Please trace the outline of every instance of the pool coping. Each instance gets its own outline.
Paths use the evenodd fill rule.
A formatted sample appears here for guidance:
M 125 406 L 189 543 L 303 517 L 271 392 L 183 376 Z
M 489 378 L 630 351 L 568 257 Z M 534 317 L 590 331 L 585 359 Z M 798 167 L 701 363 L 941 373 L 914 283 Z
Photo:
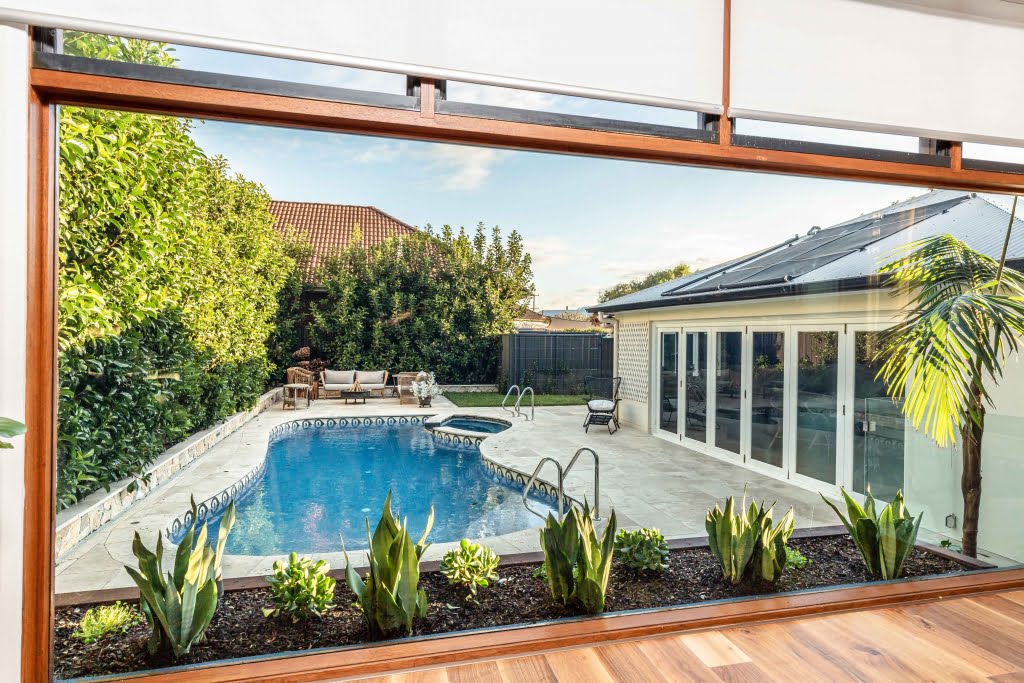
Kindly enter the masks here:
M 230 486 L 196 504 L 196 512 L 199 523 L 216 516 L 233 500 L 247 493 L 259 483 L 266 470 L 270 447 L 274 441 L 286 434 L 309 428 L 396 424 L 422 424 L 434 438 L 462 445 L 475 445 L 485 468 L 488 472 L 516 486 L 524 488 L 530 479 L 530 475 L 499 463 L 485 455 L 480 445 L 490 434 L 481 437 L 480 433 L 452 428 L 451 433 L 439 432 L 428 427 L 428 422 L 438 418 L 442 421 L 455 416 L 452 412 L 427 415 L 390 415 L 299 418 L 277 424 L 267 432 L 263 454 L 259 463 Z M 169 553 L 173 554 L 178 545 L 170 540 L 177 536 L 192 523 L 193 512 L 189 508 L 172 519 L 163 530 Z M 550 502 L 557 501 L 558 487 L 538 477 L 533 486 Z M 247 555 L 226 553 L 224 557 L 239 561 L 262 561 L 282 557 L 282 553 L 263 555 Z M 475 415 L 466 415 L 478 419 L 507 423 L 510 427 L 499 434 L 507 435 L 519 425 L 502 419 Z M 478 540 L 494 543 L 526 530 L 519 530 L 506 534 L 494 535 Z M 563 506 L 566 511 L 573 505 L 582 505 L 579 501 L 563 492 Z M 345 551 L 316 554 L 329 560 L 337 560 Z M 458 540 L 436 544 L 457 544 Z M 366 549 L 357 549 L 358 554 Z

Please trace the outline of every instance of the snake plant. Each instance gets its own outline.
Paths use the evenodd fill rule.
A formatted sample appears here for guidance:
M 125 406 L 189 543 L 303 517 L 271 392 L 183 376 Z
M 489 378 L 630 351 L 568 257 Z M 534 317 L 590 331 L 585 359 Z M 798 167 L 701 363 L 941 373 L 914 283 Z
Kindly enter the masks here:
M 155 554 L 145 547 L 138 532 L 134 535 L 133 552 L 138 559 L 139 570 L 126 566 L 126 570 L 138 586 L 142 610 L 152 631 L 146 647 L 151 655 L 163 650 L 170 650 L 176 659 L 189 652 L 192 645 L 201 640 L 218 607 L 218 583 L 220 579 L 221 561 L 225 544 L 236 517 L 234 501 L 230 503 L 220 523 L 216 550 L 207 543 L 208 524 L 204 523 L 197 537 L 195 531 L 197 517 L 194 499 L 192 505 L 192 524 L 176 550 L 173 572 L 163 573 L 162 562 L 163 551 L 162 534 L 159 532 Z
M 371 633 L 375 635 L 389 635 L 400 631 L 411 635 L 413 618 L 426 616 L 428 605 L 425 591 L 418 587 L 420 575 L 419 562 L 428 545 L 425 541 L 433 524 L 434 513 L 432 507 L 423 533 L 418 543 L 413 544 L 408 532 L 407 522 L 399 520 L 393 513 L 391 507 L 391 490 L 385 500 L 382 516 L 371 536 L 369 519 L 366 523 L 369 546 L 368 554 L 369 571 L 364 581 L 353 568 L 346 552 L 346 582 L 357 598 Z
M 541 545 L 544 553 L 547 578 L 552 597 L 563 604 L 569 604 L 577 600 L 588 613 L 594 614 L 603 612 L 606 593 L 614 551 L 616 520 L 614 510 L 610 515 L 600 541 L 596 533 L 589 504 L 585 502 L 582 510 L 573 507 L 563 521 L 559 523 L 550 512 L 545 527 L 540 530 Z
M 745 500 L 741 503 L 741 511 L 736 513 L 734 497 L 730 496 L 726 501 L 724 510 L 717 505 L 706 514 L 706 525 L 710 549 L 721 567 L 723 575 L 731 584 L 736 585 L 748 577 L 771 583 L 779 579 L 786 563 L 785 546 L 794 529 L 793 509 L 789 510 L 776 526 L 772 524 L 772 509 L 753 503 L 743 512 Z
M 842 488 L 840 489 L 846 503 L 848 517 L 843 515 L 836 505 L 822 495 L 823 500 L 836 512 L 850 533 L 861 554 L 870 575 L 884 579 L 895 579 L 902 575 L 905 561 L 915 544 L 923 513 L 915 519 L 906 509 L 902 490 L 897 492 L 892 503 L 885 506 L 881 513 L 876 515 L 876 500 L 868 490 L 863 508 Z

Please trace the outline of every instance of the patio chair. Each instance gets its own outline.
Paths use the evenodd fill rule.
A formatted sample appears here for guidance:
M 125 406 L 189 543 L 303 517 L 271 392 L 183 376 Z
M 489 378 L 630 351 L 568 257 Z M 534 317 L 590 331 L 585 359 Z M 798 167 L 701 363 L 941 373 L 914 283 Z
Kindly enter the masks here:
M 319 384 L 317 375 L 308 370 L 298 367 L 291 367 L 286 370 L 286 384 L 295 384 L 304 383 L 310 385 L 309 394 L 309 400 L 317 400 Z
M 610 434 L 614 434 L 620 427 L 617 417 L 617 410 L 620 399 L 619 392 L 622 377 L 599 378 L 595 377 L 586 377 L 585 384 L 588 394 L 588 399 L 587 403 L 588 413 L 583 425 L 588 434 L 590 425 L 607 425 Z

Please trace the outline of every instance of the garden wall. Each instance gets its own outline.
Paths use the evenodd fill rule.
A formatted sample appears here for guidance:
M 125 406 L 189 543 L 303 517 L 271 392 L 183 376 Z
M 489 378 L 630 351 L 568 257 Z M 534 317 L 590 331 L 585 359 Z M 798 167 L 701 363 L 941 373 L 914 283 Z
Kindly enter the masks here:
M 124 479 L 112 485 L 110 491 L 100 490 L 58 513 L 55 540 L 55 552 L 58 559 L 82 540 L 118 516 L 176 474 L 269 407 L 281 399 L 282 390 L 277 388 L 264 393 L 252 409 L 235 414 L 226 420 L 196 434 L 166 450 L 146 471 L 149 476 L 148 483 L 133 477 Z

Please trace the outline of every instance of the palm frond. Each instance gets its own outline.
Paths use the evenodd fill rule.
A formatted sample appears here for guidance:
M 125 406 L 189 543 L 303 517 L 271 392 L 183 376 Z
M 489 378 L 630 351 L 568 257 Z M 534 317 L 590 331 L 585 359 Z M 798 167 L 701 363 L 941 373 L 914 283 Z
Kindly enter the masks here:
M 894 295 L 908 297 L 904 321 L 884 333 L 876 357 L 883 361 L 878 376 L 885 382 L 892 397 L 904 399 L 902 410 L 915 429 L 922 430 L 942 447 L 950 443 L 967 420 L 973 419 L 978 399 L 992 403 L 984 382 L 987 376 L 999 380 L 1007 354 L 1017 351 L 1024 328 L 1024 274 L 1005 268 L 1000 279 L 998 262 L 947 234 L 912 242 L 893 253 L 895 258 L 880 269 L 889 276 Z

